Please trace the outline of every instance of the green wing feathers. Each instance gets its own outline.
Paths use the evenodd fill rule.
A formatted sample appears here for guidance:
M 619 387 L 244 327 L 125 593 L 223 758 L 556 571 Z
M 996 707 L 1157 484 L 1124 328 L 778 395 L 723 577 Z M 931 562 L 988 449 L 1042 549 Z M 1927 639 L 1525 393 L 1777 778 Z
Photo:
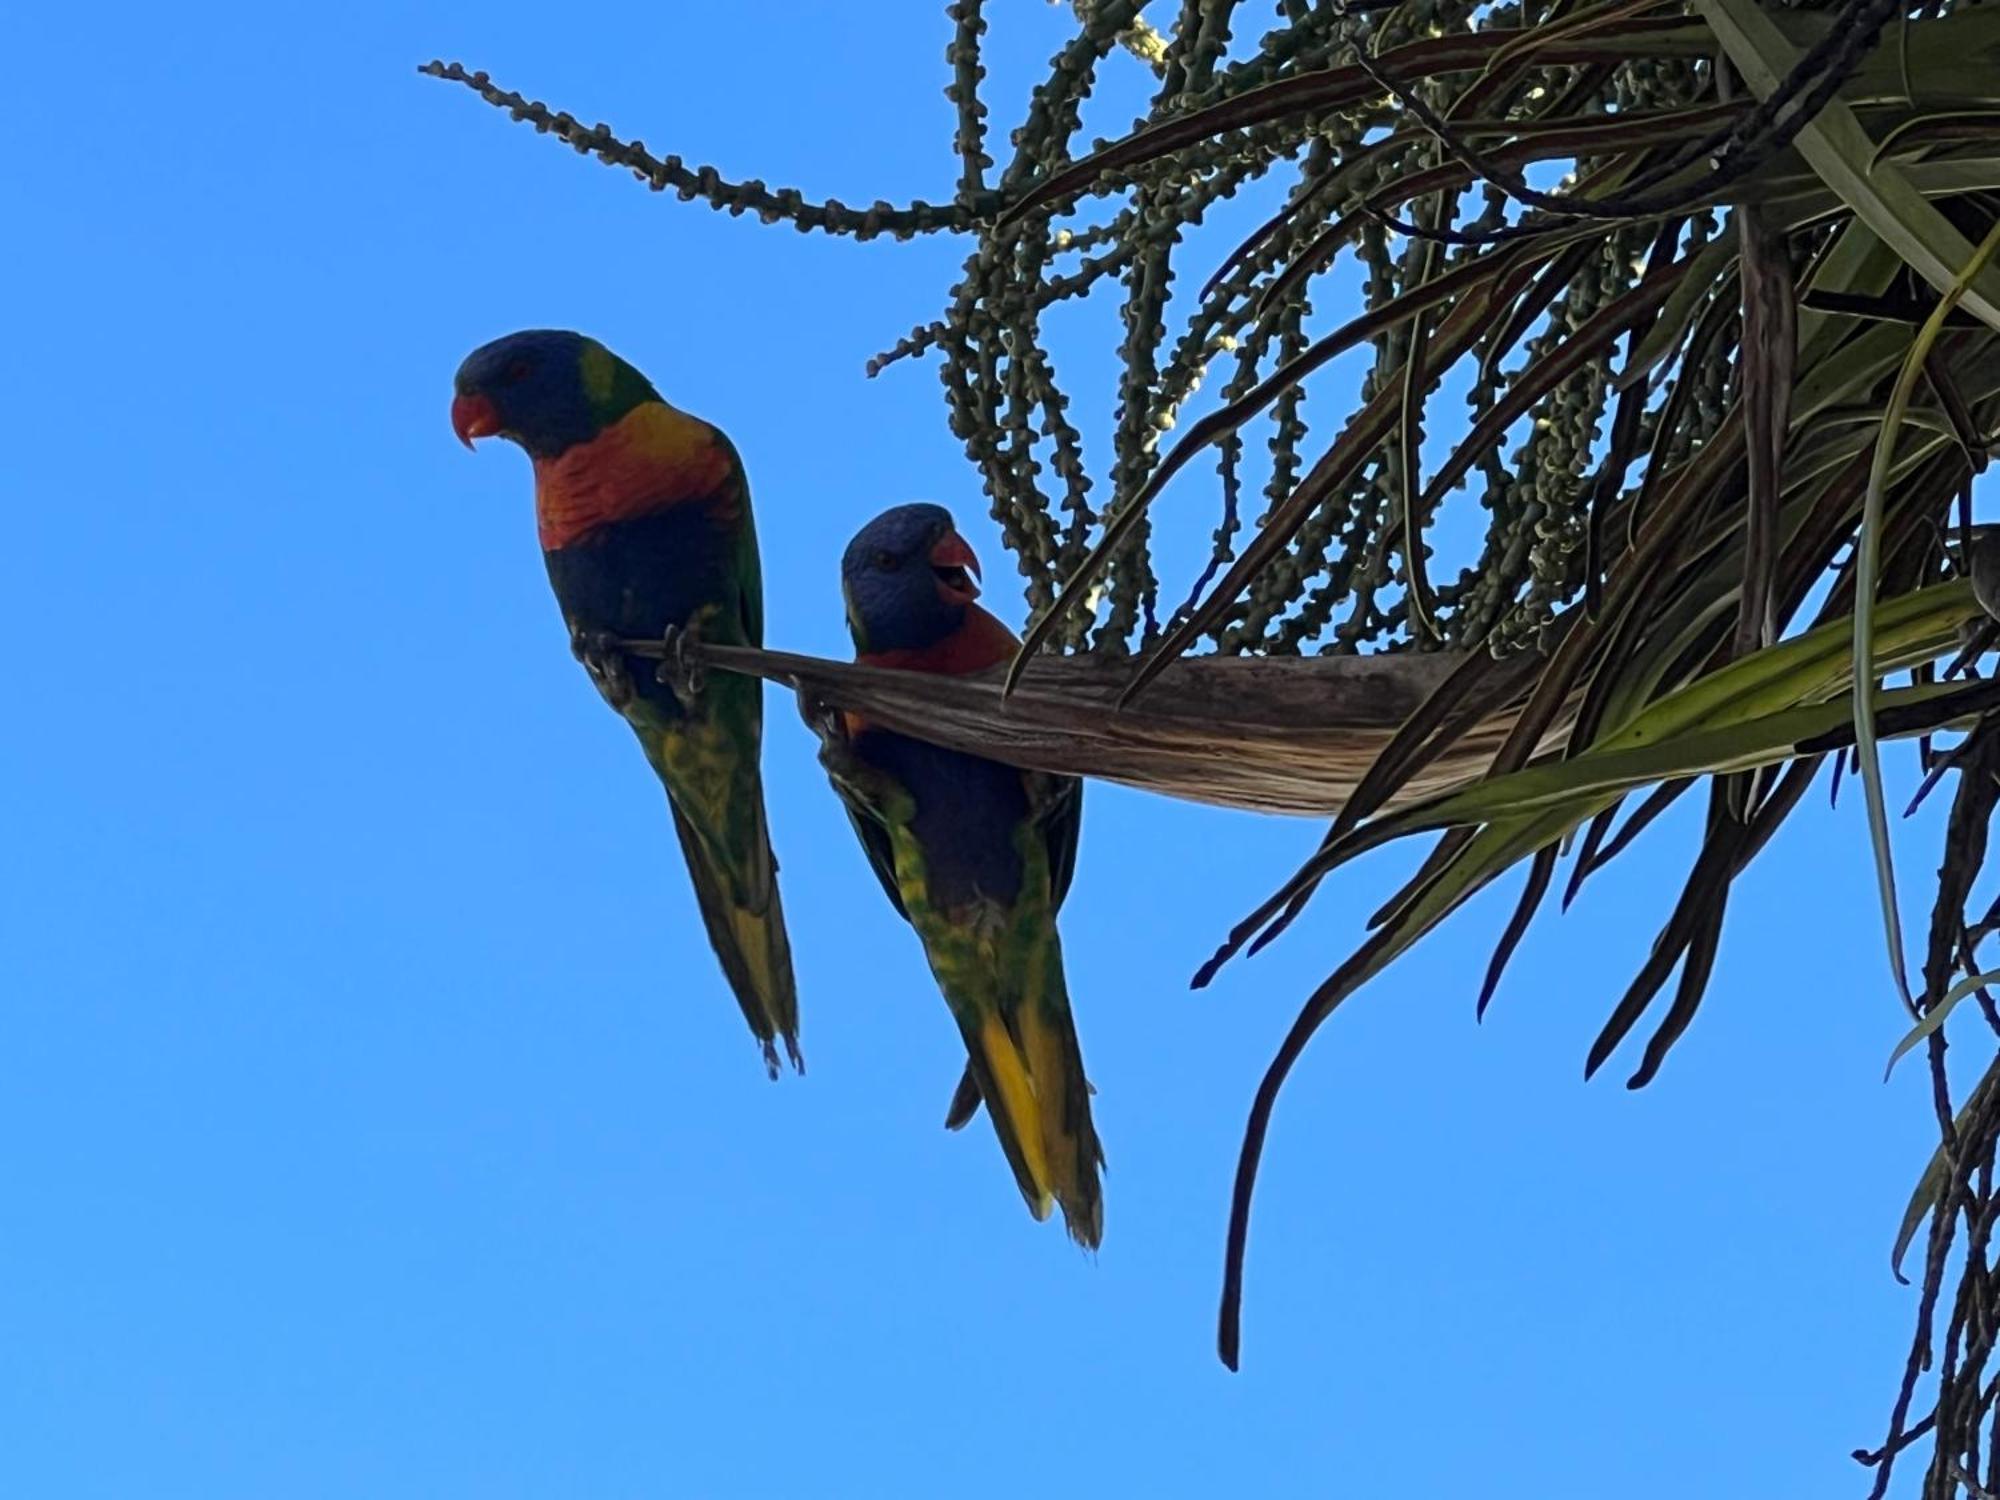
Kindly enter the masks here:
M 1045 832 L 1052 900 L 1051 915 L 1059 912 L 1072 882 L 1080 824 L 1082 781 L 1027 772 L 1031 800 L 1036 808 L 1035 821 Z M 896 889 L 886 829 L 864 827 L 861 817 L 850 804 L 849 813 L 899 914 L 904 914 L 900 892 Z M 978 1081 L 969 1066 L 961 1077 L 948 1106 L 944 1128 L 955 1131 L 967 1124 L 978 1113 L 982 1100 Z
M 795 1069 L 804 1070 L 798 1043 L 798 1004 L 790 950 L 777 883 L 777 862 L 770 843 L 759 771 L 760 709 L 759 685 L 753 680 L 718 672 L 707 682 L 692 714 L 675 721 L 664 720 L 639 703 L 626 713 L 668 794 L 673 820 L 709 938 L 748 1024 L 762 1045 L 768 1071 L 776 1077 L 780 1042 Z
M 947 1113 L 947 1128 L 965 1125 L 984 1102 L 1020 1191 L 1037 1220 L 1060 1205 L 1072 1238 L 1094 1249 L 1102 1238 L 1101 1151 L 1091 1115 L 1090 1094 L 1069 1003 L 1055 918 L 1073 865 L 1074 825 L 1079 804 L 1074 782 L 1048 790 L 1031 781 L 1038 810 L 1017 832 L 1023 868 L 1020 895 L 1009 907 L 987 898 L 949 911 L 932 902 L 925 855 L 912 827 L 916 806 L 907 787 L 854 755 L 843 733 L 820 722 L 822 763 L 853 822 L 872 866 L 896 907 L 916 931 L 967 1050 L 967 1066 Z
M 775 879 L 765 878 L 760 889 L 741 880 L 731 860 L 719 859 L 700 833 L 670 798 L 674 822 L 709 939 L 749 1026 L 761 1043 L 767 1070 L 774 1078 L 780 1069 L 776 1042 L 781 1041 L 793 1067 L 803 1073 L 803 1061 L 798 1045 L 798 1005 L 788 937 Z M 776 866 L 763 825 L 761 798 L 756 811 L 765 867 L 774 875 Z

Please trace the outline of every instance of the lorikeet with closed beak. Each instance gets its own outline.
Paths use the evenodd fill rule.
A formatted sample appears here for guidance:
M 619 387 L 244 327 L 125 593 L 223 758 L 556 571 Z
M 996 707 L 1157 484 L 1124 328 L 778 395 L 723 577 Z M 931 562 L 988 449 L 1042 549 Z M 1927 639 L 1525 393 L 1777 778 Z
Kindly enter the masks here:
M 717 428 L 666 403 L 641 373 L 593 339 L 566 330 L 513 333 L 473 351 L 456 373 L 451 425 L 463 443 L 498 435 L 519 444 L 533 461 L 538 538 L 574 650 L 600 691 L 631 727 L 662 783 L 712 946 L 774 1077 L 780 1039 L 798 1068 L 796 986 L 765 815 L 760 773 L 762 685 L 747 676 L 715 672 L 697 685 L 691 672 L 659 669 L 619 648 L 622 640 L 761 645 L 762 607 L 759 558 L 743 467 L 731 442 Z M 671 955 L 662 951 L 660 970 L 671 974 Z
M 969 1054 L 969 1068 L 946 1123 L 963 1124 L 983 1099 L 1022 1193 L 1038 1220 L 1057 1203 L 1075 1240 L 1095 1248 L 1102 1233 L 1101 1154 L 1066 987 L 1056 917 L 1074 873 L 1082 784 L 925 743 L 845 714 L 821 721 L 822 758 L 888 898 L 915 929 Z M 843 591 L 858 662 L 943 675 L 980 671 L 1006 660 L 1018 646 L 1014 634 L 977 604 L 976 559 L 943 508 L 922 503 L 889 510 L 855 536 L 843 559 Z

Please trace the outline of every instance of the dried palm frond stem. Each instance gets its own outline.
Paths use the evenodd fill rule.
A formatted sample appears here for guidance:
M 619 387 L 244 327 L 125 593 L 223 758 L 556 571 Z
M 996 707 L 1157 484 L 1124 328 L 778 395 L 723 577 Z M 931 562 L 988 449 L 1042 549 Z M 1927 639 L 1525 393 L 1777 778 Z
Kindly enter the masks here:
M 1026 768 L 1099 778 L 1178 798 L 1257 812 L 1330 817 L 1347 804 L 1360 780 L 1402 726 L 1460 663 L 1449 655 L 1299 659 L 1187 659 L 1170 668 L 1169 691 L 1122 709 L 1115 704 L 1129 674 L 1129 661 L 1095 656 L 1038 658 L 1012 696 L 1004 696 L 999 672 L 945 679 L 747 648 L 695 647 L 691 654 L 705 665 L 751 673 L 796 689 L 809 714 L 819 704 L 857 711 L 884 727 Z M 1503 704 L 1453 741 L 1440 760 L 1399 788 L 1390 805 L 1399 806 L 1478 781 L 1509 734 L 1514 714 Z M 1546 749 L 1560 749 L 1566 723 L 1558 721 L 1542 739 Z

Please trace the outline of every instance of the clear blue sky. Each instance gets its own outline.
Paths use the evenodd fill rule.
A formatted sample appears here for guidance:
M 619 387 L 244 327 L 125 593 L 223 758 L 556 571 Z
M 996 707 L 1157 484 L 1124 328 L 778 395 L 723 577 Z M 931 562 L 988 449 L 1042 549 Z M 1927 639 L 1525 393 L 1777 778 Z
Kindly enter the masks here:
M 955 506 L 1011 618 L 1020 606 L 927 367 L 864 381 L 863 360 L 939 307 L 959 246 L 831 243 L 653 196 L 411 69 L 437 53 L 691 159 L 855 202 L 951 192 L 941 6 L 529 5 L 441 7 L 18 8 L 4 24 L 12 262 L 1 598 L 10 729 L 0 743 L 0 1494 L 36 1497 L 982 1495 L 1114 1493 L 1644 1497 L 1843 1493 L 1865 1481 L 1844 1455 L 1879 1438 L 1914 1303 L 1885 1265 L 1896 1218 L 1933 1139 L 1919 1067 L 1879 1082 L 1900 1026 L 1885 981 L 1858 802 L 1810 805 L 1739 893 L 1708 1004 L 1653 1089 L 1627 1094 L 1628 1054 L 1586 1087 L 1581 1059 L 1678 889 L 1693 830 L 1676 821 L 1529 940 L 1483 1028 L 1471 1001 L 1512 890 L 1492 893 L 1327 1027 L 1280 1108 L 1252 1241 L 1243 1374 L 1226 1375 L 1211 1350 L 1227 1191 L 1243 1114 L 1270 1049 L 1401 865 L 1363 861 L 1280 946 L 1196 996 L 1184 982 L 1221 932 L 1313 843 L 1319 829 L 1093 790 L 1065 942 L 1109 1156 L 1107 1244 L 1094 1262 L 1024 1214 L 988 1132 L 939 1129 L 960 1056 L 915 944 L 870 879 L 786 700 L 772 697 L 766 768 L 801 977 L 810 1076 L 769 1084 L 702 941 L 656 785 L 568 656 L 535 550 L 525 463 L 498 446 L 467 457 L 446 424 L 451 370 L 475 343 L 524 324 L 592 330 L 740 442 L 760 510 L 773 643 L 839 653 L 838 547 L 875 510 L 920 497 Z M 1065 8 L 995 7 L 1001 129 L 1066 23 Z M 1167 504 L 1197 538 L 1212 503 L 1197 472 Z M 1917 895 L 1936 859 L 1927 831 L 1902 845 Z

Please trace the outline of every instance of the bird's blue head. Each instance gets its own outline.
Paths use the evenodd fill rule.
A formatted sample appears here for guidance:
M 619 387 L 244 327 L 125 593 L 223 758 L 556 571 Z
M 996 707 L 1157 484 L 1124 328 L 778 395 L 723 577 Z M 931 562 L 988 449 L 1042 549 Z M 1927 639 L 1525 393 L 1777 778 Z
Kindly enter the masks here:
M 922 649 L 938 644 L 959 629 L 978 594 L 978 561 L 943 507 L 919 502 L 890 509 L 867 524 L 848 545 L 842 563 L 842 581 L 849 626 L 857 651 L 865 654 Z
M 457 370 L 451 415 L 454 431 L 469 448 L 476 438 L 497 435 L 515 441 L 536 459 L 549 459 L 596 436 L 643 402 L 660 398 L 645 377 L 594 339 L 565 330 L 528 330 L 507 335 L 473 351 Z

